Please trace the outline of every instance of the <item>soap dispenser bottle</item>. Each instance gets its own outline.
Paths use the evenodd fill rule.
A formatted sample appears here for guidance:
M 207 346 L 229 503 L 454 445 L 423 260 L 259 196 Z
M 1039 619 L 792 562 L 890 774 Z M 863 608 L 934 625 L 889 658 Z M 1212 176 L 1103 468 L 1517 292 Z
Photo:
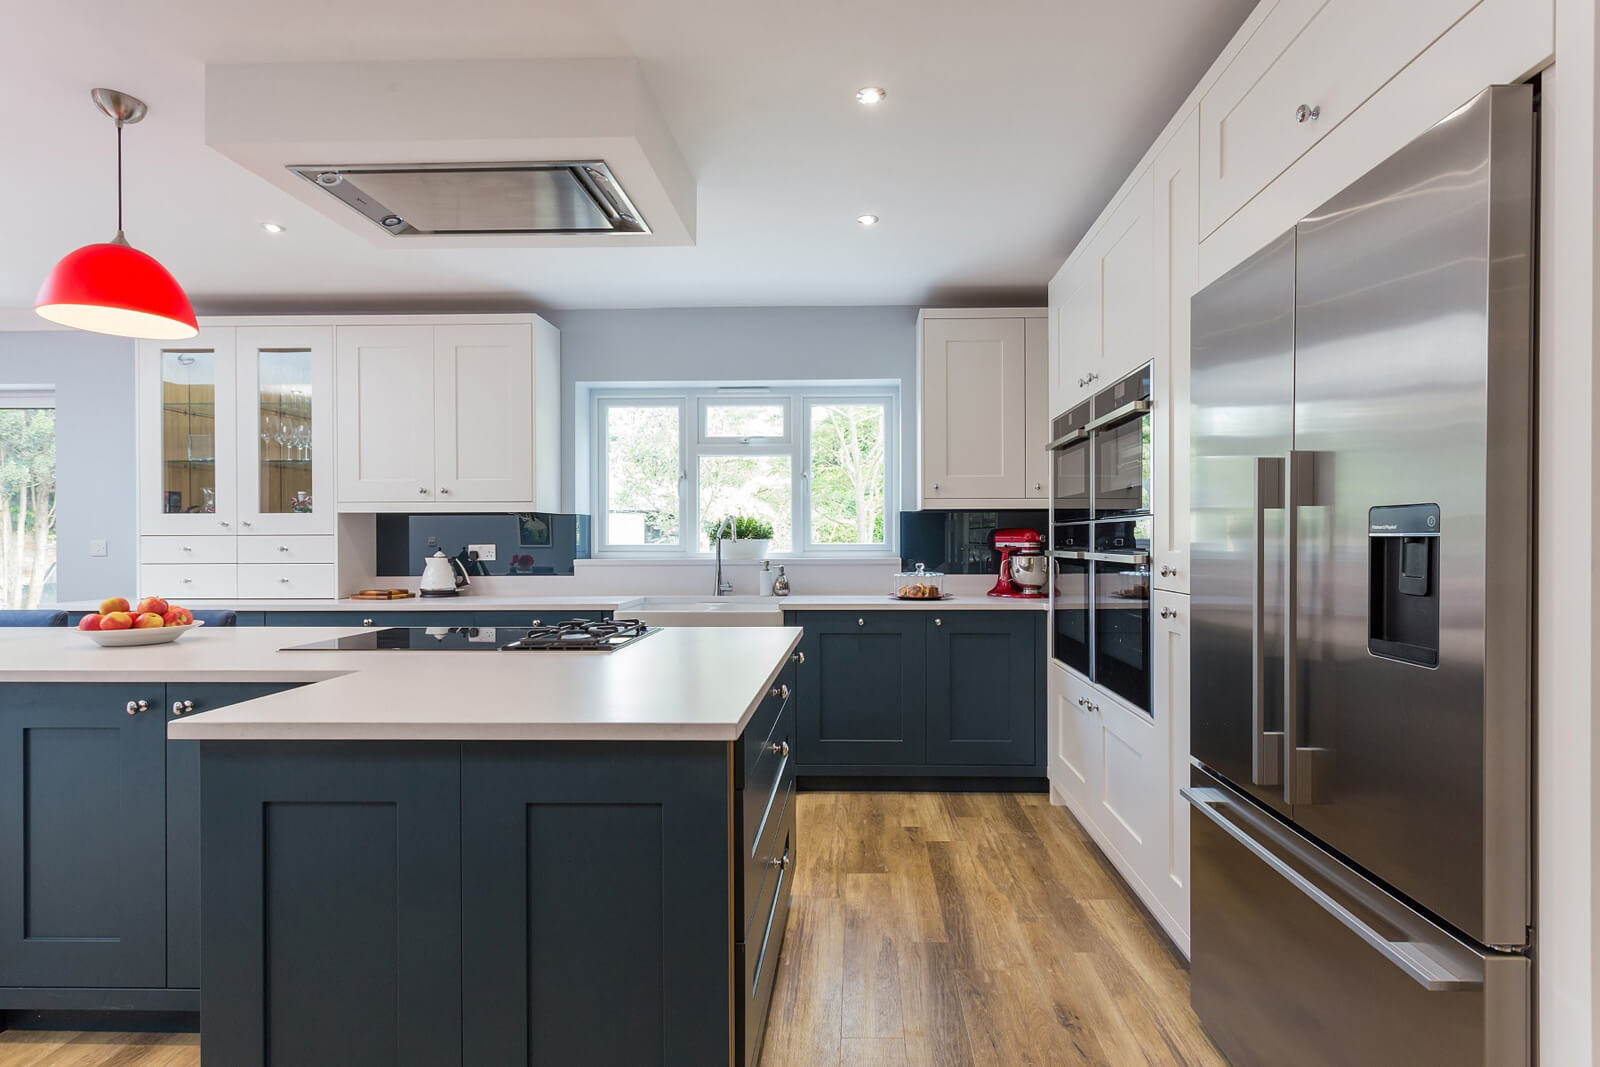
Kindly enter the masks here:
M 776 576 L 773 582 L 773 595 L 780 597 L 789 596 L 791 591 L 789 579 L 787 578 L 785 566 L 780 565 Z

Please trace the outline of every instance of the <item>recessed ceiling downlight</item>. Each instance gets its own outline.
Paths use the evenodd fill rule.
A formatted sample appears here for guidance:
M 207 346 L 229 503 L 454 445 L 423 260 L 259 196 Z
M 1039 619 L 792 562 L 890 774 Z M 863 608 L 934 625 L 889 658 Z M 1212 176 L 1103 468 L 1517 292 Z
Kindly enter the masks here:
M 865 105 L 875 105 L 883 101 L 887 94 L 886 88 L 874 86 L 866 86 L 857 90 L 855 96 L 858 102 Z
M 879 221 L 879 217 L 875 214 L 864 214 L 857 216 L 856 221 L 861 225 L 867 227 L 876 225 Z
M 260 225 L 263 230 L 270 234 L 279 234 L 285 232 L 286 227 L 279 223 L 268 221 L 263 221 Z

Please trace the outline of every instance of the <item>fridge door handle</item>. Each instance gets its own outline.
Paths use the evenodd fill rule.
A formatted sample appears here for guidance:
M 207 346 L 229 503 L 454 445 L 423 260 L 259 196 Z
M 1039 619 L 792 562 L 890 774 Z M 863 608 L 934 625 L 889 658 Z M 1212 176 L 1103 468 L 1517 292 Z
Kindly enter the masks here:
M 1298 607 L 1300 602 L 1299 579 L 1300 509 L 1314 505 L 1314 452 L 1296 450 L 1289 453 L 1286 468 L 1286 481 L 1284 615 L 1284 658 L 1283 681 L 1284 758 L 1283 775 L 1284 800 L 1289 805 L 1314 803 L 1315 785 L 1310 779 L 1311 761 L 1302 758 L 1299 670 Z
M 1257 786 L 1280 785 L 1284 739 L 1282 731 L 1266 731 L 1265 714 L 1266 692 L 1265 669 L 1265 561 L 1266 511 L 1283 509 L 1284 460 L 1280 457 L 1258 457 L 1255 462 L 1254 545 L 1252 577 L 1252 705 L 1251 781 Z
M 1219 813 L 1216 808 L 1235 806 L 1230 797 L 1216 787 L 1187 787 L 1179 791 L 1191 806 L 1350 931 L 1431 993 L 1481 989 L 1485 983 L 1481 963 L 1475 968 L 1456 966 L 1424 944 L 1386 937 L 1247 832 Z

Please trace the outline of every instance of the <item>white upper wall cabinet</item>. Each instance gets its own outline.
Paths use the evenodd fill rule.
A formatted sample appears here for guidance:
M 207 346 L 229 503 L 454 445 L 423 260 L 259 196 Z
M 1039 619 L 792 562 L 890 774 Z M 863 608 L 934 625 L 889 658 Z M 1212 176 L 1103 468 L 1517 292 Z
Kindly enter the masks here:
M 924 310 L 919 317 L 921 401 L 921 505 L 929 508 L 1004 507 L 1037 507 L 1047 491 L 1043 453 L 1048 431 L 1045 402 L 1049 391 L 1048 343 L 1043 309 L 978 311 Z
M 338 501 L 342 511 L 559 510 L 559 331 L 541 319 L 532 322 L 422 325 L 351 325 L 337 328 L 338 422 Z
M 1279 0 L 1200 100 L 1202 232 L 1209 234 L 1285 170 L 1479 2 L 1467 0 Z
M 334 456 L 334 381 L 333 328 L 326 326 L 266 326 L 238 328 L 235 335 L 238 440 L 239 534 L 333 534 L 335 529 Z M 333 562 L 330 551 L 320 562 Z
M 434 330 L 433 326 L 341 326 L 337 332 L 338 424 L 338 490 L 340 505 L 360 503 L 431 502 L 435 497 L 434 459 L 435 381 Z
M 1192 112 L 1152 164 L 1154 183 L 1153 244 L 1156 350 L 1152 387 L 1153 521 L 1152 567 L 1156 588 L 1189 593 L 1190 497 L 1189 443 L 1190 300 L 1195 288 L 1198 254 L 1198 119 Z
M 140 534 L 234 535 L 240 508 L 235 449 L 239 435 L 235 398 L 235 330 L 206 326 L 196 337 L 179 342 L 139 342 L 137 353 L 136 453 L 138 469 Z

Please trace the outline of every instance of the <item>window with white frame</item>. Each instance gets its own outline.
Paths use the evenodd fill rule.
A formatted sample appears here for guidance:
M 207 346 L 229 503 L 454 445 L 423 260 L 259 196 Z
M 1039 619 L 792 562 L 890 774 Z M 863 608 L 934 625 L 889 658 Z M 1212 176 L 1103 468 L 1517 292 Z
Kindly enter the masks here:
M 771 528 L 771 552 L 784 555 L 879 554 L 891 553 L 897 446 L 897 396 L 891 386 L 860 387 L 708 387 L 650 390 L 595 389 L 591 424 L 597 552 L 618 555 L 698 555 L 710 552 L 714 530 L 726 516 L 751 519 Z

